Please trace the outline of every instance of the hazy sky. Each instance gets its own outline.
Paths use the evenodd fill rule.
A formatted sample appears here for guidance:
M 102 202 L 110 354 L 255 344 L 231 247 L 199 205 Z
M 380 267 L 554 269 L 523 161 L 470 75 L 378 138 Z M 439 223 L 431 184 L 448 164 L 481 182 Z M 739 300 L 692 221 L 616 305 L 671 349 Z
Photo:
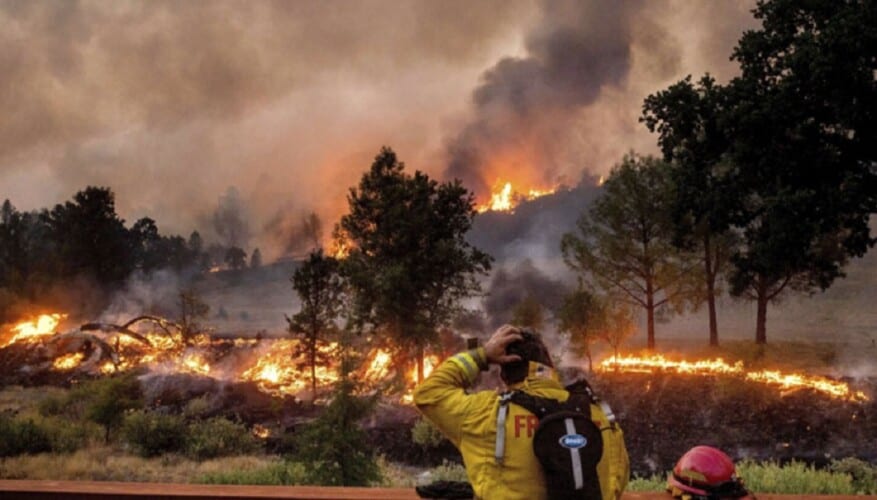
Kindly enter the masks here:
M 229 187 L 236 188 L 249 216 L 255 245 L 269 245 L 267 223 L 280 217 L 296 220 L 314 209 L 331 227 L 344 208 L 346 191 L 356 183 L 382 145 L 392 146 L 407 165 L 440 178 L 459 177 L 481 197 L 500 178 L 537 187 L 576 183 L 584 170 L 604 174 L 628 149 L 653 153 L 655 140 L 637 120 L 643 97 L 687 75 L 710 72 L 723 81 L 735 73 L 729 54 L 743 30 L 755 26 L 749 1 L 722 0 L 590 1 L 496 0 L 228 1 L 72 1 L 0 0 L 0 195 L 24 211 L 60 203 L 88 185 L 110 186 L 117 195 L 117 211 L 130 222 L 142 216 L 154 217 L 163 233 L 199 230 Z

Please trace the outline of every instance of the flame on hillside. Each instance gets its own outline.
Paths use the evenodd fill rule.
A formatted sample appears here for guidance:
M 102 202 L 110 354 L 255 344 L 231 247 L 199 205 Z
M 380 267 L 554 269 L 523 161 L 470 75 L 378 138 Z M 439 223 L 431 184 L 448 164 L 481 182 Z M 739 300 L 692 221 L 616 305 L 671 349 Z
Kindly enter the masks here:
M 51 314 L 42 314 L 34 318 L 20 322 L 10 329 L 14 335 L 2 346 L 4 347 L 17 342 L 29 341 L 37 339 L 47 336 L 54 335 L 61 320 L 65 319 L 68 315 L 64 314 L 53 313 Z
M 742 361 L 738 361 L 732 364 L 721 358 L 691 361 L 681 360 L 670 360 L 659 354 L 647 356 L 622 356 L 617 358 L 613 356 L 601 362 L 599 366 L 602 371 L 613 371 L 643 373 L 665 372 L 700 375 L 728 375 L 742 377 L 749 381 L 761 383 L 776 387 L 784 391 L 808 389 L 820 392 L 833 398 L 852 401 L 868 401 L 869 399 L 862 391 L 852 391 L 847 383 L 819 376 L 814 376 L 801 373 L 784 373 L 775 370 L 747 371 Z
M 76 330 L 57 332 L 57 326 L 66 315 L 49 313 L 20 323 L 12 329 L 16 334 L 6 345 L 18 343 L 41 347 L 39 352 L 53 360 L 49 368 L 56 372 L 74 372 L 108 376 L 142 368 L 167 373 L 189 373 L 238 382 L 254 382 L 260 391 L 277 396 L 297 396 L 311 391 L 311 372 L 304 344 L 299 339 L 212 339 L 204 334 L 184 334 L 186 329 L 170 320 L 145 314 L 121 325 L 105 323 L 86 323 Z M 405 363 L 393 362 L 401 358 L 384 349 L 374 349 L 364 353 L 364 362 L 350 377 L 364 383 L 363 390 L 373 390 L 399 375 L 409 393 L 417 381 L 416 366 L 408 370 Z M 315 370 L 317 390 L 324 391 L 339 379 L 339 345 L 333 341 L 319 344 Z M 440 361 L 433 355 L 424 358 L 424 371 L 427 376 Z
M 480 213 L 488 211 L 504 211 L 508 212 L 513 211 L 515 207 L 523 201 L 529 201 L 556 192 L 557 188 L 545 189 L 529 189 L 525 191 L 519 191 L 514 188 L 511 182 L 497 182 L 492 193 L 489 201 L 483 204 L 476 206 L 476 211 Z

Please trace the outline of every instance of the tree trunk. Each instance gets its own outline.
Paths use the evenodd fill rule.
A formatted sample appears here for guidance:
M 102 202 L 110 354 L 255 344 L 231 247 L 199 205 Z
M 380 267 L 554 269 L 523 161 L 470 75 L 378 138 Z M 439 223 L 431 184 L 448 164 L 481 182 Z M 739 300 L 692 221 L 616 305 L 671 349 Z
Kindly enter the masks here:
M 757 313 L 756 336 L 756 344 L 762 345 L 766 343 L 766 319 L 768 298 L 767 293 L 767 287 L 763 284 L 763 279 L 759 279 L 757 286 Z
M 417 384 L 423 382 L 424 378 L 424 350 L 422 345 L 418 342 L 417 349 Z
M 709 317 L 709 345 L 714 346 L 719 346 L 718 336 L 715 297 L 715 280 L 716 274 L 712 257 L 712 249 L 709 234 L 704 235 L 705 263 L 705 268 L 707 291 L 707 298 Z
M 647 313 L 647 350 L 655 350 L 655 320 L 654 315 L 655 311 L 653 291 L 652 283 L 648 280 L 647 285 L 647 303 L 646 307 Z

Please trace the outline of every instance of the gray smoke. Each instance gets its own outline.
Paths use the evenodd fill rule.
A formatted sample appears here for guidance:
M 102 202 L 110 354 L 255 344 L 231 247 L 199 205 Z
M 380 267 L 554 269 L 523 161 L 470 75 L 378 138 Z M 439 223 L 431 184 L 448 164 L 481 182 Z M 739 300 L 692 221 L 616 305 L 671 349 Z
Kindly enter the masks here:
M 481 169 L 491 156 L 503 156 L 507 151 L 523 149 L 531 153 L 530 161 L 539 163 L 532 166 L 543 171 L 542 179 L 553 183 L 562 144 L 556 142 L 558 138 L 564 138 L 574 115 L 597 98 L 603 86 L 619 86 L 628 73 L 631 63 L 631 21 L 641 1 L 608 2 L 563 0 L 551 0 L 543 3 L 541 20 L 527 37 L 525 45 L 528 56 L 521 58 L 504 58 L 484 74 L 482 84 L 474 91 L 475 118 L 448 145 L 450 160 L 447 175 L 461 179 L 478 192 L 483 192 L 489 187 Z

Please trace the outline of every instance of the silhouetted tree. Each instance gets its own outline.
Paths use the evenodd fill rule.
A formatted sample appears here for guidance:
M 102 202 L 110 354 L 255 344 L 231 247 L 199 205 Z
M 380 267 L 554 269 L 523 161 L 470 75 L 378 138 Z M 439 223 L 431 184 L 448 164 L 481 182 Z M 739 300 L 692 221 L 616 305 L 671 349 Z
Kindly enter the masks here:
M 334 234 L 351 244 L 349 255 L 342 262 L 342 271 L 349 283 L 353 296 L 352 319 L 359 327 L 370 325 L 384 332 L 417 356 L 419 380 L 423 378 L 423 351 L 426 346 L 437 341 L 437 327 L 448 323 L 459 308 L 459 300 L 480 290 L 475 276 L 490 270 L 490 257 L 468 243 L 465 238 L 474 217 L 473 197 L 458 181 L 440 184 L 417 170 L 412 176 L 404 172 L 404 166 L 390 148 L 382 148 L 368 172 L 362 178 L 358 187 L 351 189 L 348 197 L 349 213 L 342 218 Z
M 610 295 L 645 310 L 647 317 L 647 346 L 651 349 L 655 348 L 655 316 L 658 311 L 680 311 L 685 303 L 697 295 L 693 256 L 680 251 L 672 245 L 672 230 L 669 201 L 674 197 L 667 164 L 654 158 L 628 155 L 612 172 L 603 185 L 605 192 L 578 221 L 578 234 L 568 233 L 564 235 L 561 246 L 565 262 L 579 273 L 583 280 L 604 290 Z
M 182 341 L 187 345 L 191 345 L 198 334 L 202 332 L 202 326 L 199 322 L 208 316 L 210 307 L 205 303 L 194 289 L 181 289 L 178 293 L 179 298 L 180 316 L 178 322 L 180 326 Z
M 92 276 L 99 283 L 106 285 L 120 284 L 134 268 L 134 264 L 132 243 L 123 221 L 115 214 L 114 195 L 109 188 L 88 187 L 74 195 L 73 201 L 57 205 L 49 212 L 47 222 L 58 254 L 59 274 L 63 277 L 70 277 L 81 274 Z
M 229 187 L 219 199 L 217 207 L 214 212 L 212 218 L 213 228 L 227 247 L 233 247 L 246 248 L 251 236 L 246 209 L 238 191 L 233 187 Z
M 592 346 L 598 338 L 603 321 L 601 304 L 592 294 L 580 287 L 565 297 L 557 317 L 559 331 L 569 334 L 569 339 L 572 346 L 585 355 L 588 361 L 589 372 L 593 372 Z
M 226 250 L 224 262 L 230 269 L 237 270 L 242 269 L 246 267 L 246 252 L 240 248 L 236 247 L 231 247 Z
M 721 126 L 721 117 L 727 106 L 726 92 L 707 74 L 694 86 L 689 77 L 645 99 L 642 120 L 651 131 L 659 133 L 658 143 L 665 159 L 670 165 L 670 175 L 675 188 L 671 208 L 674 231 L 673 242 L 679 247 L 699 254 L 702 261 L 704 282 L 704 298 L 708 307 L 710 345 L 718 345 L 718 328 L 716 308 L 716 298 L 721 291 L 718 279 L 725 272 L 735 241 L 730 225 L 731 208 L 736 201 L 729 175 L 731 169 L 725 158 L 730 142 Z
M 752 299 L 757 303 L 756 343 L 766 343 L 767 304 L 789 289 L 809 293 L 828 288 L 836 278 L 844 276 L 843 268 L 851 257 L 862 256 L 876 241 L 870 236 L 869 217 L 877 211 L 877 88 L 874 77 L 877 67 L 877 5 L 870 1 L 759 1 L 753 13 L 763 22 L 762 28 L 745 32 L 734 51 L 733 58 L 740 63 L 741 75 L 727 84 L 731 104 L 723 120 L 730 142 L 732 196 L 738 201 L 730 215 L 742 242 L 732 256 L 731 293 Z
M 255 248 L 251 254 L 250 263 L 249 267 L 253 269 L 259 269 L 262 265 L 262 257 L 261 252 L 259 248 Z
M 303 352 L 307 357 L 311 378 L 311 388 L 312 398 L 316 398 L 316 364 L 328 362 L 329 353 L 322 353 L 319 346 L 328 336 L 337 332 L 335 321 L 339 314 L 342 301 L 343 284 L 338 271 L 339 265 L 336 259 L 324 255 L 321 249 L 310 253 L 309 257 L 295 272 L 291 279 L 293 286 L 301 301 L 301 310 L 287 319 L 290 333 L 302 339 Z

